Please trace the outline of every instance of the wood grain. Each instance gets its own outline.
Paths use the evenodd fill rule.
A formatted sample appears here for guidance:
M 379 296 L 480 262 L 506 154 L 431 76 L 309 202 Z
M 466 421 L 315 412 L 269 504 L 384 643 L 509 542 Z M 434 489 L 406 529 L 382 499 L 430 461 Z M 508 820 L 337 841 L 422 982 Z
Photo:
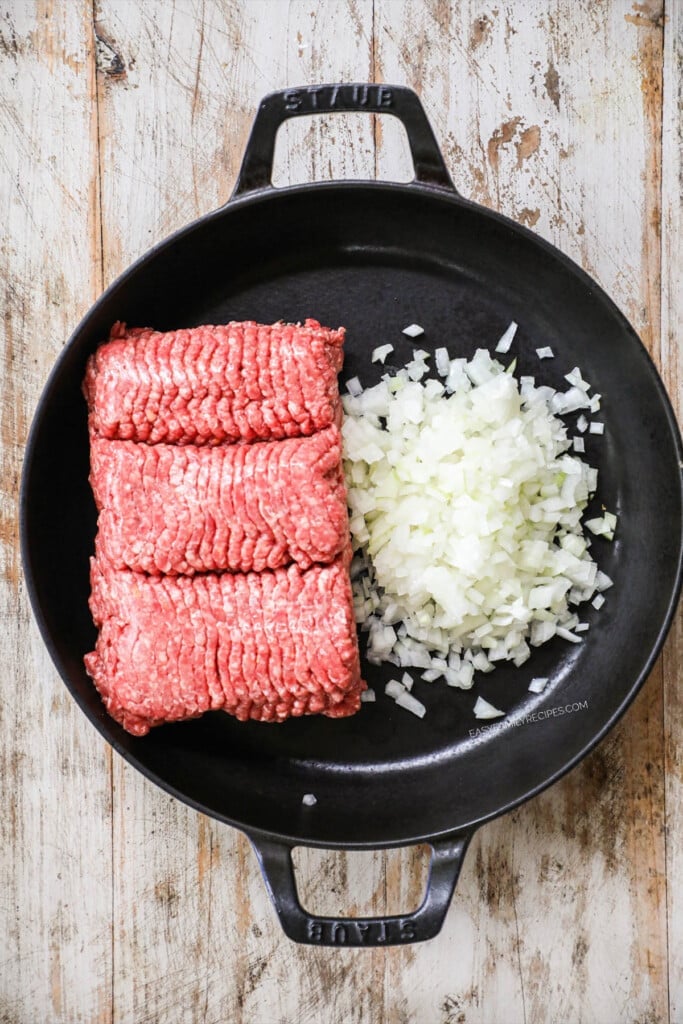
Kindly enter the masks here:
M 665 26 L 662 144 L 662 201 L 661 242 L 662 246 L 661 349 L 662 373 L 680 423 L 683 422 L 683 274 L 681 197 L 683 193 L 683 132 L 681 121 L 683 106 L 683 10 L 680 4 L 669 4 Z M 683 610 L 680 605 L 663 656 L 664 675 L 666 870 L 667 883 L 669 1019 L 674 1022 L 683 1019 L 683 897 L 680 880 L 683 876 L 683 738 L 681 728 L 683 720 Z
M 0 15 L 0 207 L 3 226 L 0 260 L 2 299 L 2 569 L 0 589 L 2 688 L 0 695 L 0 769 L 4 809 L 0 821 L 0 1021 L 111 1021 L 111 799 L 108 749 L 84 720 L 54 671 L 30 615 L 20 564 L 17 522 L 17 499 L 23 452 L 33 408 L 45 378 L 75 324 L 101 290 L 97 216 L 97 137 L 91 102 L 94 74 L 88 10 L 78 4 L 51 11 L 51 4 L 9 4 Z
M 28 609 L 18 550 L 16 499 L 29 421 L 49 369 L 73 327 L 103 287 L 151 244 L 229 198 L 256 104 L 270 90 L 311 82 L 376 80 L 410 85 L 419 91 L 460 192 L 537 230 L 588 270 L 631 319 L 662 371 L 680 417 L 683 413 L 681 363 L 681 106 L 683 83 L 683 12 L 676 0 L 524 0 L 155 0 L 139 5 L 126 0 L 15 0 L 0 11 L 0 208 L 6 230 L 0 245 L 0 280 L 3 291 L 1 417 L 3 464 L 0 602 L 3 664 L 8 666 L 0 696 L 0 772 L 7 806 L 0 828 L 0 1024 L 92 1022 L 283 1024 L 465 1024 L 671 1022 L 683 1021 L 683 749 L 680 738 L 683 623 L 679 614 L 662 659 L 622 724 L 569 776 L 539 798 L 481 830 L 472 843 L 443 933 L 428 944 L 384 950 L 328 950 L 293 945 L 281 933 L 247 839 L 167 796 L 130 768 L 95 735 L 56 677 Z M 410 178 L 411 168 L 403 131 L 392 118 L 338 115 L 289 123 L 277 139 L 274 184 L 335 177 Z M 425 849 L 354 854 L 298 849 L 295 860 L 302 901 L 311 909 L 341 914 L 398 912 L 416 906 L 424 886 Z

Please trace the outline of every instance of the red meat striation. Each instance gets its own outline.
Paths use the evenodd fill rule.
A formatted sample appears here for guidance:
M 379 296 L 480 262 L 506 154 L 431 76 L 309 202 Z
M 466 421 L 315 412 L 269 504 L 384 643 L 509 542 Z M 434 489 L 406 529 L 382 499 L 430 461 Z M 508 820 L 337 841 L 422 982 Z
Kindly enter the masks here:
M 189 577 L 149 576 L 112 568 L 99 560 L 92 559 L 90 607 L 99 632 L 95 651 L 86 656 L 86 667 L 102 696 L 109 713 L 131 733 L 144 736 L 155 725 L 198 717 L 207 711 L 221 709 L 243 720 L 281 721 L 289 717 L 316 713 L 339 718 L 357 712 L 364 684 L 361 680 L 348 567 L 348 550 L 331 564 L 302 571 L 298 566 L 258 573 L 223 573 Z
M 308 437 L 265 442 L 207 447 L 140 444 L 92 438 L 90 480 L 99 512 L 97 553 L 115 567 L 155 574 L 189 574 L 223 569 L 245 571 L 271 569 L 295 562 L 303 568 L 333 560 L 348 542 L 348 519 L 341 456 L 341 435 L 336 425 Z
M 152 443 L 213 444 L 224 441 L 272 439 L 309 435 L 340 420 L 337 375 L 343 360 L 344 329 L 332 330 L 308 319 L 303 326 L 279 323 L 269 326 L 248 322 L 199 327 L 162 333 L 149 329 L 127 329 L 125 324 L 115 323 L 108 342 L 100 346 L 89 360 L 84 383 L 91 434 L 108 438 Z

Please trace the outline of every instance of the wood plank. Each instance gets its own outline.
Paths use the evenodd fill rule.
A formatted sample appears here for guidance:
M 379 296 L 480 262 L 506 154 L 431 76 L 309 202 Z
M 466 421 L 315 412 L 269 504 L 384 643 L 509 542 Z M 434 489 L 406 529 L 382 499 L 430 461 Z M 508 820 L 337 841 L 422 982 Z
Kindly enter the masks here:
M 101 288 L 95 126 L 93 113 L 94 65 L 89 20 L 83 6 L 20 2 L 5 6 L 0 15 L 0 208 L 4 233 L 0 253 L 0 280 L 3 294 L 1 427 L 3 452 L 0 611 L 0 660 L 4 668 L 0 710 L 0 769 L 6 806 L 0 820 L 0 935 L 0 1016 L 3 1021 L 110 1021 L 111 961 L 111 841 L 110 762 L 108 748 L 85 720 L 54 671 L 31 616 L 20 566 L 16 501 L 24 448 L 33 410 L 50 369 L 66 339 Z
M 9 670 L 0 701 L 0 772 L 13 796 L 0 828 L 0 1020 L 188 1022 L 457 1022 L 676 1020 L 683 1018 L 683 904 L 678 884 L 683 862 L 680 669 L 683 634 L 680 612 L 663 660 L 623 723 L 572 775 L 531 804 L 483 829 L 472 844 L 443 934 L 427 945 L 375 951 L 329 950 L 294 946 L 280 932 L 247 840 L 171 799 L 114 757 L 114 864 L 112 869 L 110 754 L 57 680 L 30 616 L 18 559 L 15 506 L 23 447 L 33 407 L 56 353 L 100 289 L 154 241 L 228 198 L 257 101 L 269 90 L 310 81 L 372 79 L 409 83 L 420 91 L 460 190 L 533 227 L 578 260 L 616 298 L 661 364 L 679 414 L 683 413 L 680 361 L 680 117 L 683 26 L 681 7 L 669 0 L 664 33 L 661 2 L 549 4 L 459 0 L 359 0 L 222 2 L 101 0 L 95 4 L 105 266 L 101 266 L 92 8 L 89 0 L 63 5 L 18 0 L 0 15 L 2 177 L 0 197 L 6 233 L 0 252 L 4 288 L 2 429 L 4 453 L 1 612 L 5 626 L 0 642 Z M 275 184 L 333 176 L 410 177 L 406 143 L 393 120 L 338 116 L 326 121 L 298 121 L 282 132 L 276 155 Z M 350 855 L 301 850 L 295 859 L 305 905 L 335 913 L 400 911 L 415 905 L 424 883 L 425 850 Z M 664 130 L 660 147 L 661 69 L 664 57 Z M 664 839 L 664 752 L 666 756 L 666 851 Z
M 674 0 L 666 4 L 663 107 L 662 226 L 662 322 L 661 355 L 664 378 L 680 424 L 683 423 L 683 367 L 681 350 L 683 335 L 683 282 L 681 197 L 683 193 L 683 142 L 681 120 L 683 105 L 683 8 Z M 663 656 L 664 682 L 666 808 L 669 1018 L 672 1022 L 683 1019 L 683 896 L 680 883 L 683 872 L 683 739 L 680 734 L 683 716 L 683 609 L 680 605 Z
M 376 72 L 378 80 L 411 84 L 422 96 L 458 187 L 465 195 L 502 211 L 554 242 L 593 274 L 632 320 L 654 357 L 658 358 L 660 265 L 657 238 L 661 160 L 659 125 L 661 114 L 662 4 L 570 4 L 474 2 L 404 3 L 376 0 Z M 578 769 L 542 797 L 482 831 L 471 847 L 443 936 L 424 947 L 391 951 L 386 980 L 388 1020 L 447 1019 L 489 1023 L 533 1020 L 667 1019 L 665 889 L 663 823 L 662 674 L 659 665 L 624 723 Z M 381 140 L 377 166 L 391 166 L 396 155 Z
M 308 81 L 367 79 L 371 73 L 371 3 L 340 0 L 325 4 L 252 2 L 243 4 L 177 2 L 135 6 L 121 0 L 102 0 L 97 7 L 96 31 L 101 42 L 98 81 L 103 203 L 104 271 L 108 282 L 155 240 L 228 199 L 254 111 L 264 93 Z M 383 954 L 350 953 L 341 972 L 336 953 L 295 946 L 282 936 L 248 842 L 233 831 L 199 815 L 167 797 L 116 758 L 115 763 L 115 961 L 114 1019 L 142 1021 L 360 1021 L 381 1013 Z M 344 118 L 328 123 L 302 121 L 282 132 L 276 157 L 276 183 L 312 177 L 373 174 L 374 143 L 371 119 L 358 124 Z M 297 865 L 303 900 L 313 906 L 328 898 L 381 911 L 384 903 L 383 854 L 366 860 L 299 850 Z

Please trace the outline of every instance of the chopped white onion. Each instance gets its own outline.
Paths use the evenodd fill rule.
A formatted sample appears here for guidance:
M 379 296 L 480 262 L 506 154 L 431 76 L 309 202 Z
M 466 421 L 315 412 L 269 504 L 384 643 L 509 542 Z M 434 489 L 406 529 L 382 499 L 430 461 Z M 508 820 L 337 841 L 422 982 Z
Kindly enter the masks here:
M 602 594 L 598 593 L 593 599 L 591 603 L 594 608 L 598 610 L 603 606 L 605 602 L 605 598 Z
M 405 689 L 410 691 L 413 686 L 413 677 L 408 673 L 406 672 L 402 674 L 401 682 Z
M 578 418 L 576 423 L 577 429 L 580 433 L 585 433 L 588 427 L 588 421 L 585 415 L 581 414 Z
M 496 352 L 504 354 L 508 352 L 513 341 L 519 325 L 515 322 L 513 320 L 499 340 L 495 347 Z
M 574 367 L 569 373 L 565 375 L 565 379 L 571 384 L 579 388 L 585 392 L 589 390 L 590 386 L 583 378 L 579 367 Z
M 348 393 L 354 397 L 358 397 L 362 394 L 363 390 L 362 386 L 358 377 L 356 376 L 346 381 L 346 386 Z
M 581 643 L 581 637 L 577 636 L 572 632 L 568 629 L 558 626 L 556 631 L 558 636 L 573 643 Z
M 585 442 L 583 437 L 574 437 L 572 442 L 574 451 L 578 453 L 585 453 Z
M 543 359 L 554 358 L 554 353 L 551 347 L 547 346 L 536 349 L 536 353 L 539 359 Z
M 598 570 L 596 575 L 595 588 L 597 591 L 601 592 L 613 586 L 613 582 L 609 576 L 602 571 Z
M 448 351 L 445 347 L 440 347 L 435 350 L 435 366 L 438 374 L 443 377 L 447 377 L 450 370 L 450 359 Z
M 549 677 L 536 677 L 531 680 L 528 689 L 529 691 L 538 694 L 542 693 L 549 681 Z
M 419 670 L 427 683 L 440 678 L 449 686 L 470 689 L 476 671 L 491 672 L 501 660 L 523 665 L 535 649 L 555 637 L 580 644 L 584 632 L 572 607 L 612 584 L 592 559 L 581 516 L 597 488 L 598 472 L 580 459 L 581 438 L 570 439 L 560 415 L 586 404 L 586 384 L 577 367 L 568 374 L 569 390 L 559 393 L 527 376 L 520 382 L 483 348 L 470 359 L 449 357 L 446 348 L 435 350 L 435 367 L 442 380 L 429 376 L 428 352 L 415 349 L 411 362 L 392 376 L 386 372 L 379 384 L 342 398 L 345 415 L 342 430 L 352 539 L 355 553 L 351 568 L 355 616 L 367 636 L 366 655 L 371 664 L 390 663 L 404 670 Z M 386 693 L 397 699 L 408 692 L 413 676 L 407 673 L 387 684 Z M 613 535 L 617 517 L 605 511 L 599 520 L 603 537 Z
M 360 698 L 361 702 L 366 703 L 372 702 L 376 702 L 376 693 L 374 689 L 369 688 L 361 693 Z
M 302 803 L 307 806 L 313 806 L 317 803 L 317 799 L 314 794 L 310 793 L 306 793 L 302 799 Z
M 402 333 L 406 335 L 411 338 L 418 337 L 424 333 L 424 329 L 419 325 L 414 323 L 410 325 L 403 329 Z
M 373 350 L 371 360 L 373 362 L 380 362 L 384 364 L 387 355 L 394 351 L 394 346 L 390 344 L 385 344 L 378 347 Z
M 385 686 L 385 694 L 395 699 L 406 692 L 405 688 L 398 680 L 390 679 Z
M 591 421 L 589 425 L 589 433 L 597 435 L 601 435 L 604 434 L 604 423 L 599 421 Z
M 426 708 L 424 704 L 418 700 L 405 690 L 404 692 L 395 698 L 395 703 L 399 706 L 411 712 L 419 718 L 423 718 L 426 712 Z
M 491 719 L 504 716 L 505 712 L 496 708 L 483 698 L 479 696 L 474 706 L 474 714 L 477 719 Z

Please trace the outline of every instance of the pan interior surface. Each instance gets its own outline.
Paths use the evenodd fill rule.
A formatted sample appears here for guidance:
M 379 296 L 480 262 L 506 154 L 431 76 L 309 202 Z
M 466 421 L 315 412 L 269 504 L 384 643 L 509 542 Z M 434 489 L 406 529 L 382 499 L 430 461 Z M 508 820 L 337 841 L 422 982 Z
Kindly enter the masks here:
M 522 229 L 465 202 L 422 188 L 347 184 L 273 193 L 232 204 L 158 247 L 115 284 L 83 321 L 49 381 L 34 424 L 23 483 L 22 522 L 24 560 L 35 609 L 53 658 L 78 702 L 114 747 L 157 782 L 200 809 L 237 825 L 323 845 L 389 845 L 453 831 L 495 816 L 553 779 L 595 742 L 634 695 L 663 639 L 680 580 L 681 524 L 680 452 L 677 431 L 661 384 L 637 336 L 605 295 L 567 259 Z M 86 359 L 116 320 L 163 329 L 230 320 L 302 320 L 309 317 L 347 329 L 346 358 L 340 382 L 357 375 L 365 386 L 410 358 L 413 348 L 447 347 L 451 356 L 471 356 L 478 347 L 491 348 L 513 318 L 520 325 L 510 357 L 517 356 L 517 372 L 565 388 L 564 374 L 577 365 L 603 400 L 604 436 L 586 435 L 586 460 L 599 468 L 598 501 L 620 516 L 615 542 L 593 541 L 593 556 L 615 582 L 600 612 L 587 605 L 581 617 L 591 625 L 580 646 L 556 640 L 537 650 L 521 670 L 502 665 L 467 692 L 416 681 L 414 692 L 428 707 L 420 721 L 384 697 L 384 684 L 398 670 L 363 664 L 364 676 L 377 691 L 377 700 L 348 720 L 305 718 L 278 725 L 242 724 L 219 712 L 134 739 L 108 718 L 83 667 L 83 655 L 94 646 L 95 632 L 88 610 L 88 558 L 92 551 L 96 518 L 89 487 L 86 409 L 80 390 Z M 478 693 L 508 713 L 505 723 L 483 730 L 472 711 Z M 371 364 L 371 350 L 387 341 L 395 346 L 384 368 Z M 551 683 L 540 697 L 527 692 L 531 677 L 548 675 Z M 414 343 L 401 329 L 416 321 L 426 332 Z M 549 344 L 556 358 L 539 363 L 535 349 Z M 302 805 L 304 793 L 315 793 L 315 807 Z

